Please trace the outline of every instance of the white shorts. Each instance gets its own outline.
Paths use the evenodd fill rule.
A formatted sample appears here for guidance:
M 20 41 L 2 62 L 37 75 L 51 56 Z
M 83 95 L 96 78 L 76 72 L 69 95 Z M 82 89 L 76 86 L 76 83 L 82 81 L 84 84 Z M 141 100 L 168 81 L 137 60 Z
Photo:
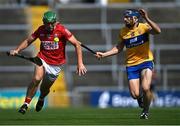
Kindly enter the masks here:
M 45 72 L 46 76 L 52 81 L 55 81 L 60 73 L 63 67 L 63 65 L 50 65 L 46 63 L 43 59 L 41 59 L 44 67 L 45 68 Z

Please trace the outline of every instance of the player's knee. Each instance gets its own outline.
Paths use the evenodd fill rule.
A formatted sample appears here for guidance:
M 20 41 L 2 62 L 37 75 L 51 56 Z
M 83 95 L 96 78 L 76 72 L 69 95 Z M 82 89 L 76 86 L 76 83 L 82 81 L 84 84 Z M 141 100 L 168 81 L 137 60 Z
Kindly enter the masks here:
M 33 78 L 32 81 L 33 84 L 37 86 L 38 86 L 41 80 L 39 80 L 35 78 Z
M 41 84 L 40 89 L 41 93 L 42 92 L 48 93 L 50 90 L 50 88 L 53 84 L 53 82 L 46 82 L 45 84 L 44 80 Z
M 146 86 L 142 88 L 143 90 L 143 92 L 149 92 L 150 90 L 150 86 Z
M 44 89 L 40 88 L 41 93 L 45 93 L 46 94 L 50 92 L 50 89 L 48 89 L 42 88 Z
M 132 92 L 134 93 L 131 93 L 132 98 L 134 99 L 138 99 L 139 97 L 139 93 L 138 93 Z
M 33 79 L 34 82 L 40 82 L 42 79 L 42 77 L 40 76 L 34 76 Z

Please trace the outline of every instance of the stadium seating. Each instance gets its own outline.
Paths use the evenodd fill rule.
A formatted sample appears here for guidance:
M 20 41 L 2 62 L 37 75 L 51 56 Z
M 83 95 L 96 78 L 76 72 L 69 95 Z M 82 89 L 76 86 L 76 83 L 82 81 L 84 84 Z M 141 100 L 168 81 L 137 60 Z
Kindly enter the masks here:
M 19 29 L 15 30 L 17 29 L 13 30 L 9 30 L 3 29 L 1 30 L 0 28 L 1 40 L 2 41 L 0 45 L 3 46 L 14 46 L 18 44 L 23 40 L 21 39 L 25 39 L 25 36 L 26 38 L 28 32 L 26 32 L 28 31 L 24 29 L 24 30 Z
M 0 8 L 0 31 L 1 37 L 0 48 L 0 52 L 4 52 L 4 54 L 0 55 L 1 58 L 0 63 L 0 87 L 25 87 L 30 81 L 32 75 L 32 71 L 27 67 L 31 67 L 31 69 L 33 69 L 32 64 L 29 63 L 21 59 L 13 57 L 9 57 L 5 55 L 5 52 L 16 47 L 27 35 L 29 31 L 28 16 L 25 7 L 14 7 L 8 6 L 10 7 Z M 27 55 L 32 55 L 28 52 L 26 51 L 22 53 L 24 53 Z M 26 67 L 25 69 L 23 68 Z
M 103 45 L 105 44 L 105 40 L 102 36 L 102 33 L 100 29 L 94 29 L 90 30 L 92 29 L 88 30 L 90 29 L 87 29 L 83 30 L 71 30 L 72 33 L 77 36 L 78 39 L 83 43 L 84 43 L 88 45 L 95 45 L 93 44 L 99 45 Z M 85 33 L 87 34 L 84 34 Z
M 4 73 L 0 72 L 0 80 L 1 84 L 0 87 L 3 88 L 8 88 L 6 87 L 10 88 L 21 87 L 25 87 L 30 83 L 32 76 L 32 71 L 30 72 L 2 72 Z
M 97 7 L 91 6 L 87 6 L 85 7 L 81 5 L 73 7 L 69 6 L 65 7 L 67 6 L 65 6 L 57 10 L 57 12 L 59 15 L 59 19 L 62 23 L 69 24 L 94 24 L 92 23 L 96 24 L 99 24 L 101 20 L 101 15 L 100 17 L 101 11 L 101 9 Z
M 27 22 L 27 18 L 28 20 L 27 16 L 28 16 L 25 10 L 25 8 L 18 7 L 18 8 L 11 7 L 11 8 L 9 7 L 7 8 L 1 8 L 0 11 L 0 17 L 2 17 L 4 18 L 1 18 L 0 23 L 1 24 L 26 24 Z
M 161 23 L 167 23 L 165 22 L 170 23 L 175 23 L 180 22 L 180 16 L 178 15 L 179 11 L 178 7 L 179 8 L 180 7 L 174 6 L 170 5 L 172 6 L 167 7 L 163 7 L 157 8 L 153 7 L 155 8 L 148 8 L 148 10 L 151 15 L 152 19 L 153 19 L 158 22 Z

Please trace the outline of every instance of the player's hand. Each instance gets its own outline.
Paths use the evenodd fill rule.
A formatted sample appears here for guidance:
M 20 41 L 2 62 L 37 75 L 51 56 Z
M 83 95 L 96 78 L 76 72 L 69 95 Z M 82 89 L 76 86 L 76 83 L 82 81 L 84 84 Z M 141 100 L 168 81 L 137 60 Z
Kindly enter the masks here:
M 14 55 L 18 54 L 18 51 L 16 50 L 10 50 L 10 55 L 14 56 Z
M 100 52 L 96 52 L 96 56 L 99 60 L 100 59 L 104 57 L 104 53 Z
M 148 18 L 148 14 L 146 10 L 142 9 L 140 9 L 138 10 L 141 16 L 146 19 Z
M 84 75 L 87 71 L 86 66 L 85 68 L 84 64 L 81 64 L 77 66 L 77 71 L 76 72 L 79 76 Z

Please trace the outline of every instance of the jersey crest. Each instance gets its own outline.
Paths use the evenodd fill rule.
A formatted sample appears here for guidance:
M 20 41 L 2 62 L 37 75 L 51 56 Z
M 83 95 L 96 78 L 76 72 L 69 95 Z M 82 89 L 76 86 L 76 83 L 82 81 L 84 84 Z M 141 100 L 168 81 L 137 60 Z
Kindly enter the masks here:
M 122 28 L 120 34 L 120 41 L 123 42 L 126 47 L 126 62 L 127 66 L 132 66 L 137 65 L 143 63 L 141 62 L 149 61 L 153 60 L 153 56 L 151 51 L 150 49 L 149 36 L 149 32 L 150 26 L 147 24 L 143 23 L 139 23 L 139 24 L 136 28 L 132 29 L 128 29 L 127 27 Z

